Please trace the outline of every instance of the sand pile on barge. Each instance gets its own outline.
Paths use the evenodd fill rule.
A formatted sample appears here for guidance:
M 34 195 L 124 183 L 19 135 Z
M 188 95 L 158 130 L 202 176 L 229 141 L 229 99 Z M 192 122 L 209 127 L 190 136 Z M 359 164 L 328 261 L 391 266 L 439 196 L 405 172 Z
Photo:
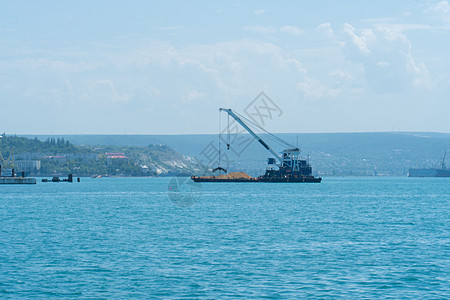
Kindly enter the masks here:
M 231 172 L 231 173 L 224 175 L 220 175 L 214 178 L 219 179 L 252 179 L 252 177 L 244 172 Z

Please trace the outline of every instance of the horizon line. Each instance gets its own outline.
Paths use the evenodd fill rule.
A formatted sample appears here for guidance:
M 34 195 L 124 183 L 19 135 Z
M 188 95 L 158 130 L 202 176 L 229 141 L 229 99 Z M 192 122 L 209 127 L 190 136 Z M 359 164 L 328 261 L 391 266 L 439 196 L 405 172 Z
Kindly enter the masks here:
M 8 136 L 86 136 L 90 135 L 109 136 L 169 136 L 192 135 L 218 135 L 218 133 L 36 133 L 14 133 L 10 134 L 4 133 L 0 135 L 1 136 L 5 135 Z M 339 132 L 270 132 L 273 134 L 356 134 L 379 133 L 403 133 L 412 134 L 416 133 L 441 134 L 450 134 L 450 132 L 430 131 L 343 131 Z M 249 134 L 245 132 L 239 134 Z

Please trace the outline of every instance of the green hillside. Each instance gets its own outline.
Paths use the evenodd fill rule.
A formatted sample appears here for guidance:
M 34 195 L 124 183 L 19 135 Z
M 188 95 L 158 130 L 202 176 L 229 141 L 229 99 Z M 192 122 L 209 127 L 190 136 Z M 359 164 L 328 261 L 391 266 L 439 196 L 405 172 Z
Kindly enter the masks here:
M 86 146 L 75 145 L 62 137 L 47 137 L 44 141 L 37 138 L 32 139 L 24 137 L 2 135 L 0 139 L 0 160 L 3 170 L 15 168 L 16 172 L 24 171 L 30 175 L 39 176 L 64 175 L 72 173 L 78 176 L 90 176 L 94 175 L 111 176 L 151 176 L 177 174 L 183 172 L 191 172 L 195 169 L 195 165 L 190 159 L 167 146 L 161 145 L 135 146 L 116 146 L 112 145 L 104 146 Z

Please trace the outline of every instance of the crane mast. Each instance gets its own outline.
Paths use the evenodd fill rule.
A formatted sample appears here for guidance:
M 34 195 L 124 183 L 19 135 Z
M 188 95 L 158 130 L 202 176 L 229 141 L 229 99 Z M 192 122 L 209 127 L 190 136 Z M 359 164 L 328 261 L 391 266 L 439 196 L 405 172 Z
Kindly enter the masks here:
M 219 108 L 219 111 L 223 111 L 225 112 L 236 120 L 243 128 L 247 130 L 250 134 L 254 138 L 267 150 L 279 161 L 280 165 L 283 163 L 283 159 L 271 148 L 248 126 L 230 109 L 223 108 Z

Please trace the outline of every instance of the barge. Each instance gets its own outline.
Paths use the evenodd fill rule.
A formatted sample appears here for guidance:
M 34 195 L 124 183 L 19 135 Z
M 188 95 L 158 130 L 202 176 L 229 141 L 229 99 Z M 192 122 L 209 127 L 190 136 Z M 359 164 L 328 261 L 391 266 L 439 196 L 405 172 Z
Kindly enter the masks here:
M 271 134 L 256 124 L 230 109 L 220 108 L 219 111 L 223 111 L 233 118 L 255 139 L 268 151 L 272 154 L 273 157 L 268 158 L 266 170 L 265 174 L 258 177 L 252 177 L 242 172 L 235 173 L 231 173 L 227 175 L 213 176 L 190 176 L 194 182 L 262 182 L 285 183 L 320 183 L 322 178 L 313 176 L 311 167 L 308 161 L 301 158 L 299 148 L 292 145 L 278 137 Z M 281 152 L 281 155 L 275 151 L 252 130 L 249 126 L 257 127 L 271 136 L 289 148 Z M 219 166 L 217 169 L 226 170 Z M 219 139 L 219 152 L 220 150 L 220 137 Z M 230 148 L 229 142 L 226 149 Z M 219 153 L 219 164 L 220 162 L 220 151 Z M 237 177 L 236 173 L 242 175 Z

